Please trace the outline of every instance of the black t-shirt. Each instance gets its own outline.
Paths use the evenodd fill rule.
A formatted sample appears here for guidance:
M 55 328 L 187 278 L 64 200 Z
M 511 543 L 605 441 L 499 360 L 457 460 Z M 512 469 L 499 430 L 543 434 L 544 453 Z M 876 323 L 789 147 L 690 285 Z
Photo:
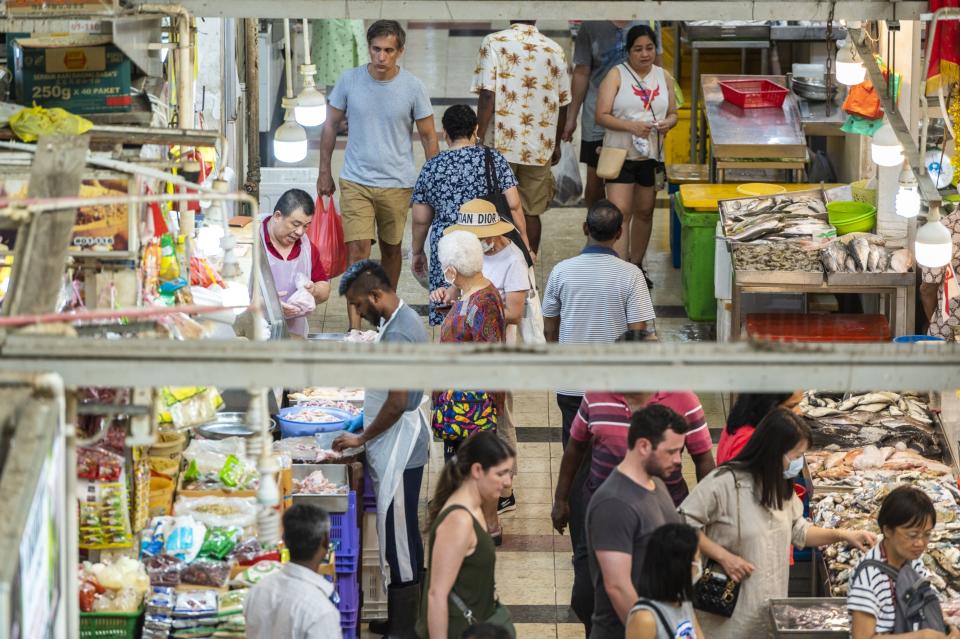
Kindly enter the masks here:
M 620 639 L 624 637 L 625 629 L 605 591 L 603 577 L 596 558 L 596 551 L 614 551 L 630 554 L 632 558 L 632 582 L 637 585 L 649 536 L 655 529 L 664 524 L 682 522 L 669 492 L 662 480 L 654 478 L 655 489 L 650 490 L 636 483 L 615 468 L 591 498 L 586 515 L 586 524 L 590 571 L 594 589 L 595 602 L 590 639 Z

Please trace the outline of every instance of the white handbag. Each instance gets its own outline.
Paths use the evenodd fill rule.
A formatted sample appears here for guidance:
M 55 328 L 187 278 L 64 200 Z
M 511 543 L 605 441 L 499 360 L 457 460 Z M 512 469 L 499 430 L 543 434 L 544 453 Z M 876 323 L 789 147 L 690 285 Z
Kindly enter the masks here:
M 525 302 L 523 315 L 519 324 L 520 341 L 525 344 L 545 344 L 544 325 L 542 313 L 541 301 L 536 286 L 536 280 L 533 268 L 529 267 L 528 272 L 530 287 Z

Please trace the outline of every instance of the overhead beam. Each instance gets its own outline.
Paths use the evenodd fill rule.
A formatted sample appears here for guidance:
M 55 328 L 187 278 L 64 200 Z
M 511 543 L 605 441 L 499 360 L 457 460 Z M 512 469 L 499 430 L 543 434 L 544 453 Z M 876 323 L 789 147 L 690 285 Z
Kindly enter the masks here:
M 960 345 L 948 344 L 936 348 L 886 344 L 868 345 L 820 344 L 815 345 L 691 344 L 657 343 L 602 345 L 554 345 L 522 349 L 488 345 L 422 345 L 228 341 L 106 340 L 9 335 L 0 347 L 0 370 L 24 372 L 54 371 L 70 386 L 140 386 L 214 384 L 222 388 L 245 388 L 265 385 L 298 388 L 310 386 L 348 386 L 382 388 L 474 388 L 540 390 L 577 387 L 600 390 L 788 391 L 803 388 L 857 391 L 884 389 L 936 390 L 960 387 Z
M 796 0 L 789 2 L 774 0 L 741 1 L 737 0 L 669 0 L 638 2 L 615 0 L 590 1 L 586 0 L 377 0 L 285 0 L 281 2 L 264 2 L 260 0 L 181 0 L 180 4 L 199 17 L 266 18 L 340 18 L 373 19 L 384 18 L 431 21 L 465 21 L 549 18 L 553 20 L 574 19 L 623 19 L 700 20 L 706 17 L 717 20 L 802 20 L 825 21 L 830 14 L 831 3 L 823 0 Z M 849 0 L 836 2 L 834 19 L 863 20 L 888 19 L 915 20 L 927 9 L 927 2 L 907 1 Z

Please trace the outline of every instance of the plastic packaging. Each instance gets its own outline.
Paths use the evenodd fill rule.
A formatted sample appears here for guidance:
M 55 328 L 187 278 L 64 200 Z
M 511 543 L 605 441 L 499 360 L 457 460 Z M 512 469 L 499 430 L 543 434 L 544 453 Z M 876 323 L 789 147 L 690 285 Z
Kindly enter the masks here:
M 70 113 L 62 108 L 46 109 L 38 105 L 31 108 L 26 108 L 16 113 L 9 118 L 9 125 L 13 132 L 24 142 L 36 142 L 40 136 L 52 134 L 61 135 L 80 135 L 88 131 L 93 127 L 93 123 L 86 119 Z
M 301 273 L 296 273 L 295 280 L 296 289 L 294 293 L 288 297 L 285 303 L 296 308 L 299 316 L 304 316 L 314 311 L 316 307 L 316 301 L 312 294 L 305 287 L 312 282 Z
M 234 527 L 246 528 L 254 526 L 256 522 L 257 507 L 255 498 L 228 497 L 202 497 L 196 498 L 180 497 L 175 504 L 175 514 L 180 515 L 190 515 L 207 526 L 212 527 Z
M 188 514 L 176 517 L 176 522 L 166 539 L 164 546 L 164 553 L 186 562 L 190 562 L 197 557 L 206 535 L 206 526 L 201 522 Z
M 218 617 L 228 617 L 242 614 L 244 610 L 244 606 L 249 590 L 242 587 L 242 589 L 237 589 L 221 595 L 219 599 Z
M 577 204 L 580 200 L 583 190 L 583 186 L 577 154 L 572 143 L 565 142 L 561 143 L 561 157 L 557 165 L 552 168 L 553 175 L 556 185 L 556 190 L 553 201 L 554 205 L 564 206 Z
M 226 586 L 232 568 L 228 562 L 199 558 L 186 565 L 181 574 L 181 581 L 186 584 L 216 588 Z
M 229 457 L 233 456 L 239 460 L 246 460 L 245 451 L 246 447 L 245 440 L 239 437 L 229 437 L 221 440 L 194 439 L 183 453 L 185 459 L 189 462 L 196 462 L 196 470 L 199 474 L 212 473 L 219 473 L 225 466 Z
M 242 533 L 241 528 L 210 528 L 207 532 L 206 538 L 201 548 L 199 556 L 203 558 L 222 560 L 228 557 L 233 551 Z
M 278 561 L 261 561 L 238 574 L 235 578 L 230 581 L 231 588 L 248 588 L 255 585 L 268 575 L 276 573 L 282 569 L 282 564 Z
M 178 591 L 174 613 L 177 616 L 201 616 L 215 614 L 218 608 L 217 599 L 217 592 L 209 590 Z
M 166 555 L 160 555 L 155 557 L 151 557 L 145 560 L 146 569 L 149 576 L 151 585 L 157 587 L 175 587 L 181 583 L 181 575 L 184 565 L 182 561 L 176 558 Z

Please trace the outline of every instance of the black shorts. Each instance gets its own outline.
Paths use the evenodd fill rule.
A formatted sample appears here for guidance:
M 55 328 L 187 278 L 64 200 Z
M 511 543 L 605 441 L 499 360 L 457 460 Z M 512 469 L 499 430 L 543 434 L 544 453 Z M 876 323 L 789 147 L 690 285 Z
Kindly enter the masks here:
M 606 180 L 607 183 L 622 184 L 637 184 L 644 187 L 651 187 L 655 186 L 655 170 L 657 162 L 651 158 L 644 160 L 626 160 L 624 163 L 620 173 L 616 178 Z
M 594 141 L 581 140 L 579 161 L 587 165 L 588 167 L 597 168 L 599 156 L 600 148 L 602 145 L 602 140 Z

